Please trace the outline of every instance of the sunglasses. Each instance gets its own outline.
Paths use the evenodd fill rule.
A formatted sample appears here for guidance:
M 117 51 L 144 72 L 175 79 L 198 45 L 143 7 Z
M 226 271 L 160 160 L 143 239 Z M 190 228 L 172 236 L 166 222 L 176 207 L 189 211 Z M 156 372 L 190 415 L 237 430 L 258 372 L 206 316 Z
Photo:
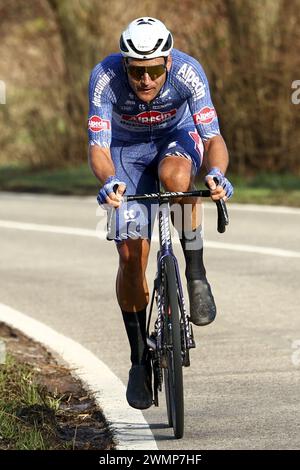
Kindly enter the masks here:
M 128 65 L 127 68 L 129 74 L 133 79 L 137 80 L 141 80 L 145 73 L 149 74 L 149 75 L 152 81 L 156 79 L 165 73 L 166 69 L 166 65 L 164 64 L 157 64 L 159 65 L 147 66 L 140 66 Z

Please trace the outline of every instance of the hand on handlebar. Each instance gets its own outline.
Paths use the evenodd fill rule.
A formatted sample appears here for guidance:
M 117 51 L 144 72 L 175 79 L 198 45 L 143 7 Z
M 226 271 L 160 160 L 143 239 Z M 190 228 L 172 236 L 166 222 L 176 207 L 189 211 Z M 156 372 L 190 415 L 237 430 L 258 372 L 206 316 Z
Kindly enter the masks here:
M 211 197 L 214 202 L 219 201 L 217 200 L 223 199 L 225 203 L 233 194 L 234 190 L 232 185 L 230 182 L 218 168 L 213 167 L 205 177 L 205 181 L 207 186 L 211 192 Z
M 98 194 L 97 199 L 98 203 L 102 206 L 109 205 L 116 208 L 120 207 L 122 202 L 123 196 L 126 190 L 126 185 L 122 180 L 121 182 L 117 176 L 109 176 L 100 190 Z

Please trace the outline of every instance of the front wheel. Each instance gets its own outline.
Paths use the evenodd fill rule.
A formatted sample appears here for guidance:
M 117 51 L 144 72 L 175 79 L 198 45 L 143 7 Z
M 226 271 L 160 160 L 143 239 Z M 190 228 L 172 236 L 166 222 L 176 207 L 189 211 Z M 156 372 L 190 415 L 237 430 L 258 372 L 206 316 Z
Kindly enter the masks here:
M 184 404 L 183 385 L 182 362 L 180 325 L 176 275 L 173 258 L 167 255 L 164 259 L 163 293 L 164 311 L 164 351 L 166 358 L 166 368 L 164 369 L 165 391 L 169 425 L 173 426 L 175 438 L 183 438 L 184 428 Z

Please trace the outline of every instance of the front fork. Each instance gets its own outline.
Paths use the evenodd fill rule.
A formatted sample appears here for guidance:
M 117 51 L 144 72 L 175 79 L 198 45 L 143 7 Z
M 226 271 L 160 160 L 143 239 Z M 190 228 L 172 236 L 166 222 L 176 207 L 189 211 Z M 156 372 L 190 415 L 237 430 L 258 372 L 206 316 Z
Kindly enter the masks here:
M 153 402 L 155 406 L 159 406 L 158 397 L 158 391 L 162 391 L 162 380 L 163 382 L 162 373 L 162 328 L 161 323 L 163 318 L 161 313 L 162 309 L 162 305 L 159 293 L 158 286 L 158 274 L 154 282 L 154 288 L 152 294 L 150 308 L 148 317 L 146 335 L 147 339 L 147 343 L 150 355 L 152 365 L 153 375 Z M 158 316 L 154 326 L 154 330 L 150 335 L 150 326 L 152 313 L 153 309 L 154 301 L 155 300 L 157 305 L 158 311 Z
M 165 352 L 162 346 L 162 341 L 164 314 L 163 304 L 159 287 L 158 278 L 164 274 L 159 271 L 158 272 L 154 282 L 154 288 L 152 294 L 147 325 L 147 343 L 150 353 L 152 363 L 154 382 L 153 393 L 154 391 L 154 397 L 153 401 L 156 407 L 158 405 L 158 390 L 161 391 L 163 379 L 162 370 L 166 366 L 165 361 Z M 182 358 L 182 365 L 186 367 L 190 365 L 189 353 L 189 349 L 196 347 L 194 339 L 192 326 L 189 321 L 189 316 L 187 315 L 182 286 L 180 281 L 178 264 L 175 258 L 175 267 L 177 282 L 180 313 L 181 342 Z M 154 326 L 154 330 L 150 335 L 150 326 L 152 313 L 153 309 L 154 301 L 156 301 L 158 315 Z
M 180 279 L 179 269 L 177 260 L 175 258 L 175 266 L 177 282 L 179 300 L 179 304 L 181 315 L 182 340 L 184 341 L 182 350 L 188 352 L 190 348 L 195 348 L 196 346 L 194 339 L 192 325 L 190 324 L 189 317 L 187 314 L 185 303 L 182 286 Z M 189 364 L 182 364 L 187 366 L 191 364 Z

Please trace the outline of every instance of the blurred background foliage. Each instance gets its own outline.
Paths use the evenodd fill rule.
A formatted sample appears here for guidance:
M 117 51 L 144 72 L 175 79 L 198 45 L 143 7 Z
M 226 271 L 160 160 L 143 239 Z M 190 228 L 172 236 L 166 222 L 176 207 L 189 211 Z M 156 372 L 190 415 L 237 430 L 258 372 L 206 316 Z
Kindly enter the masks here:
M 5 81 L 7 90 L 6 105 L 0 105 L 0 164 L 28 164 L 33 167 L 54 168 L 78 164 L 86 161 L 87 149 L 86 123 L 88 106 L 87 91 L 89 75 L 93 66 L 107 55 L 117 51 L 120 33 L 132 19 L 144 15 L 157 17 L 166 23 L 173 33 L 176 47 L 192 55 L 202 63 L 210 81 L 212 96 L 217 109 L 223 134 L 231 154 L 231 172 L 239 175 L 254 174 L 258 171 L 288 172 L 300 175 L 300 107 L 291 103 L 292 82 L 300 78 L 300 0 L 145 0 L 143 2 L 112 0 L 0 0 L 0 80 Z

